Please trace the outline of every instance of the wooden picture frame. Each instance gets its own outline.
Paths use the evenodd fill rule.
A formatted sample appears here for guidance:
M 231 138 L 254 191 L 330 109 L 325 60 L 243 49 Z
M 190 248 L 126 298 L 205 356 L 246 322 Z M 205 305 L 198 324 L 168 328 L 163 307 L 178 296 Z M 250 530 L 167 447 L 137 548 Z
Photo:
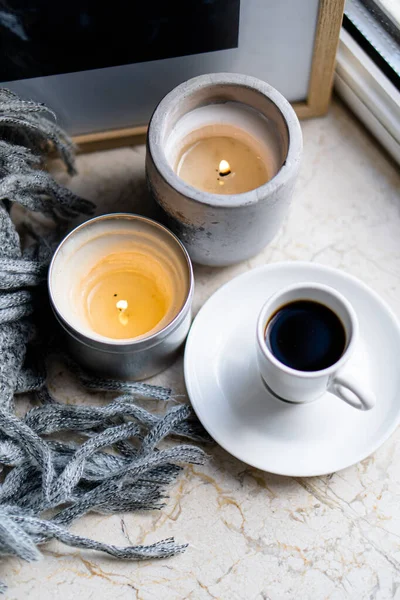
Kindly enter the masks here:
M 337 49 L 338 47 L 340 31 L 342 23 L 345 0 L 320 0 L 318 18 L 315 37 L 313 58 L 307 100 L 303 102 L 294 103 L 293 106 L 299 119 L 321 116 L 328 111 L 332 91 Z
M 320 0 L 319 4 L 311 70 L 307 97 L 304 101 L 292 103 L 297 115 L 301 119 L 323 116 L 328 110 L 331 96 L 338 43 L 343 14 L 345 0 Z M 75 136 L 73 138 L 80 152 L 86 153 L 125 146 L 143 144 L 146 138 L 147 126 L 139 126 L 105 131 Z

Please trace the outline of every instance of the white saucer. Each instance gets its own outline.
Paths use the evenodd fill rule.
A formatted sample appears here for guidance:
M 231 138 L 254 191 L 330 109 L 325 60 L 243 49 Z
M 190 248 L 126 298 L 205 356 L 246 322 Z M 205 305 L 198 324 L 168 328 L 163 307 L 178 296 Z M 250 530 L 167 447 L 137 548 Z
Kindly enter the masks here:
M 184 367 L 187 390 L 195 412 L 209 434 L 230 454 L 250 465 L 277 474 L 295 476 L 311 476 L 331 473 L 356 463 L 374 452 L 394 431 L 400 420 L 400 327 L 394 315 L 378 295 L 357 279 L 343 272 L 315 264 L 302 262 L 290 262 L 270 265 L 255 269 L 236 278 L 218 290 L 201 309 L 192 326 L 186 346 Z M 255 337 L 257 316 L 263 304 L 272 293 L 289 284 L 306 281 L 319 282 L 333 287 L 342 293 L 352 304 L 359 318 L 360 336 L 355 352 L 345 370 L 361 378 L 364 385 L 371 386 L 377 397 L 377 405 L 370 412 L 360 412 L 328 393 L 318 400 L 309 404 L 293 405 L 278 400 L 268 393 L 261 380 L 256 364 Z

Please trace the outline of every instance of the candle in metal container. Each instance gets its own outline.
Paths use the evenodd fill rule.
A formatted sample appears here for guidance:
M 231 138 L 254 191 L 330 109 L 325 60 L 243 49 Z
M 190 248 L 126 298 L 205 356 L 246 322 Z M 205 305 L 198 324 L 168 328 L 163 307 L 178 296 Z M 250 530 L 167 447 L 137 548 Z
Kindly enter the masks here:
M 173 281 L 173 277 L 166 266 L 158 259 L 139 247 L 128 250 L 120 250 L 116 248 L 92 267 L 82 278 L 75 289 L 75 293 L 82 297 L 84 314 L 87 324 L 94 332 L 113 339 L 125 339 L 138 337 L 158 328 L 176 311 L 182 299 Z
M 63 240 L 55 254 L 49 272 L 49 286 L 52 305 L 56 316 L 66 332 L 69 346 L 77 361 L 89 368 L 108 376 L 138 379 L 149 377 L 169 365 L 175 357 L 188 332 L 193 288 L 193 276 L 189 257 L 179 240 L 162 225 L 140 216 L 125 214 L 114 214 L 95 218 L 78 227 Z
M 221 266 L 247 259 L 261 250 L 276 234 L 288 209 L 299 167 L 302 148 L 302 137 L 299 122 L 293 109 L 281 94 L 266 83 L 252 77 L 230 73 L 220 73 L 197 77 L 182 84 L 173 90 L 160 102 L 151 119 L 147 139 L 146 170 L 149 187 L 161 210 L 162 219 L 182 240 L 194 261 L 206 265 Z M 219 168 L 220 163 L 228 165 L 228 170 Z

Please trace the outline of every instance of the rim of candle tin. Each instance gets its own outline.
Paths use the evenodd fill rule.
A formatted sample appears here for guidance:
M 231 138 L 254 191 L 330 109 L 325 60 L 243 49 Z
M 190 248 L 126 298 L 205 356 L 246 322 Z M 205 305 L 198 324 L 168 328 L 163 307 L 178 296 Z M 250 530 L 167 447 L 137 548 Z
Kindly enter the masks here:
M 270 85 L 259 79 L 251 76 L 235 73 L 218 73 L 197 76 L 179 85 L 169 92 L 160 102 L 154 111 L 149 124 L 147 139 L 147 145 L 154 162 L 155 167 L 171 187 L 176 189 L 179 193 L 197 202 L 212 206 L 227 208 L 232 208 L 255 204 L 259 201 L 268 197 L 276 190 L 286 184 L 299 164 L 303 147 L 301 127 L 295 111 L 283 95 Z M 164 152 L 162 135 L 165 121 L 170 111 L 174 109 L 181 98 L 189 96 L 202 89 L 211 89 L 215 86 L 229 87 L 233 85 L 253 90 L 267 97 L 281 114 L 286 125 L 288 137 L 288 147 L 286 157 L 283 164 L 275 176 L 264 184 L 252 190 L 237 194 L 216 194 L 197 189 L 179 177 L 170 165 Z M 241 103 L 251 107 L 251 104 Z
M 179 325 L 190 309 L 194 291 L 194 277 L 191 259 L 185 247 L 176 235 L 163 225 L 152 219 L 133 213 L 111 213 L 94 217 L 77 226 L 61 241 L 54 254 L 49 267 L 48 280 L 48 286 L 50 301 L 57 320 L 64 329 L 75 339 L 91 348 L 107 352 L 123 353 L 129 350 L 142 350 L 150 348 L 159 343 Z M 148 336 L 142 336 L 137 338 L 115 339 L 104 336 L 92 337 L 82 332 L 79 327 L 71 323 L 65 315 L 58 309 L 53 292 L 53 271 L 56 258 L 64 244 L 80 230 L 97 222 L 116 219 L 126 219 L 146 222 L 164 232 L 175 242 L 185 258 L 189 277 L 189 283 L 184 303 L 172 320 L 161 329 Z

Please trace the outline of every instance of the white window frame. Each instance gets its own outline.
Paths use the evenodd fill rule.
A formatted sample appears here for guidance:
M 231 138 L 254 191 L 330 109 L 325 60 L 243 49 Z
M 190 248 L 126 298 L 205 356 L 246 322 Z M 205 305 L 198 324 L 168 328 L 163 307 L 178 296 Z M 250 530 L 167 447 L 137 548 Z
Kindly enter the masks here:
M 340 38 L 337 56 L 337 64 L 335 76 L 335 88 L 337 92 L 345 101 L 359 118 L 375 136 L 400 166 L 400 92 L 352 37 L 347 31 L 342 28 Z

